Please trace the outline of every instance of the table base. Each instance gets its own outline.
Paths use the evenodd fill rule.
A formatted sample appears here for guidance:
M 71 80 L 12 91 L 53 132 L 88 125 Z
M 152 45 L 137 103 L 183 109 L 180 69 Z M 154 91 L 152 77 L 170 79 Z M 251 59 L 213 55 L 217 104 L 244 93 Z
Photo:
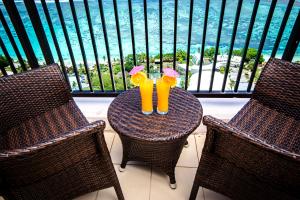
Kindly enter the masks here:
M 130 138 L 123 135 L 119 135 L 122 142 L 123 149 L 123 153 L 122 162 L 119 169 L 121 172 L 125 170 L 126 165 L 128 161 L 140 161 L 152 166 L 165 173 L 169 176 L 170 182 L 170 186 L 172 189 L 176 189 L 175 168 L 183 148 L 187 143 L 187 136 L 177 139 L 166 141 L 146 141 Z

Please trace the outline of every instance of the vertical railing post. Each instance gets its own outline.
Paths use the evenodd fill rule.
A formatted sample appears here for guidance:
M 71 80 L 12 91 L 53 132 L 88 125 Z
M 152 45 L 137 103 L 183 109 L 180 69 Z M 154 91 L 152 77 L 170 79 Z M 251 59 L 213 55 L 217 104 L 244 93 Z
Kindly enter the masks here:
M 163 67 L 163 39 L 162 24 L 162 0 L 159 0 L 159 36 L 160 40 L 159 38 L 160 42 L 160 73 L 162 73 Z
M 122 72 L 123 86 L 124 90 L 128 89 L 127 88 L 126 79 L 124 63 L 123 56 L 122 41 L 120 29 L 118 13 L 118 9 L 117 0 L 113 0 L 114 10 L 116 24 L 117 34 L 119 50 L 120 60 L 121 68 Z
M 90 74 L 87 61 L 84 47 L 82 39 L 81 33 L 78 22 L 75 7 L 73 0 L 70 0 L 69 3 L 70 3 L 71 11 L 73 18 L 74 21 L 76 34 L 78 39 L 79 45 L 81 52 L 81 53 L 83 60 L 86 73 L 88 81 L 90 91 L 93 92 L 93 89 L 91 81 Z
M 215 73 L 217 58 L 218 53 L 219 49 L 219 46 L 221 34 L 223 21 L 225 8 L 226 4 L 226 0 L 222 0 L 221 10 L 220 15 L 218 29 L 216 44 L 215 48 L 214 57 L 213 65 L 212 70 L 210 84 L 209 88 L 209 92 L 211 92 L 213 88 L 214 77 Z
M 259 59 L 261 55 L 263 48 L 267 35 L 271 22 L 273 15 L 274 11 L 276 7 L 277 0 L 272 0 L 265 25 L 264 28 L 260 42 L 257 54 L 256 55 L 256 56 L 253 67 L 252 72 L 250 76 L 249 83 L 248 82 L 247 92 L 250 92 L 255 76 L 258 64 L 259 63 Z
M 282 22 L 276 39 L 271 55 L 271 57 L 275 57 L 276 56 L 277 50 L 279 46 L 283 33 L 287 22 L 292 9 L 293 5 L 295 1 L 296 0 L 290 0 L 287 6 Z
M 17 72 L 17 71 L 8 52 L 3 41 L 1 37 L 0 38 L 0 46 L 10 66 L 13 73 L 16 74 Z
M 23 59 L 18 48 L 13 36 L 7 23 L 1 10 L 0 11 L 0 20 L 4 28 L 6 33 L 13 48 L 15 52 L 20 64 L 23 71 L 26 71 L 27 69 Z
M 174 44 L 173 51 L 173 68 L 175 71 L 176 67 L 176 63 L 177 57 L 176 58 L 177 46 L 177 24 L 178 8 L 178 0 L 175 0 L 174 15 L 174 42 L 173 46 Z
M 187 54 L 187 60 L 185 74 L 185 85 L 184 89 L 187 90 L 188 86 L 188 75 L 189 71 L 190 55 L 191 38 L 192 26 L 193 14 L 194 0 L 190 0 L 190 7 L 189 22 L 188 37 Z
M 98 53 L 95 39 L 93 27 L 91 20 L 90 12 L 89 7 L 88 0 L 84 0 L 84 4 L 87 18 L 88 22 L 89 30 L 92 43 L 92 45 L 94 53 L 95 59 L 98 75 L 100 86 L 101 91 L 103 92 L 104 90 L 102 76 L 101 70 L 98 58 Z
M 202 38 L 201 51 L 199 64 L 198 79 L 197 88 L 197 92 L 201 91 L 200 90 L 201 77 L 202 73 L 202 69 L 204 54 L 205 48 L 206 32 L 208 19 L 209 9 L 210 0 L 206 0 L 205 13 L 204 21 L 204 25 L 202 34 Z
M 150 71 L 149 56 L 149 50 L 148 35 L 148 23 L 147 8 L 147 0 L 145 0 L 143 1 L 144 5 L 144 17 L 145 33 L 146 49 L 146 59 L 147 73 L 151 72 Z
M 28 62 L 31 68 L 38 68 L 39 66 L 38 61 L 35 55 L 34 51 L 32 47 L 21 18 L 19 14 L 19 12 L 13 0 L 3 0 L 3 2 L 6 8 L 8 14 L 15 29 L 21 44 L 28 60 Z
M 292 30 L 288 41 L 284 52 L 282 58 L 283 60 L 292 61 L 295 53 L 299 44 L 300 38 L 300 11 L 299 11 L 295 22 Z
M 50 32 L 54 43 L 57 54 L 59 59 L 60 65 L 64 74 L 66 80 L 71 90 L 71 86 L 70 83 L 66 69 L 61 52 L 57 39 L 52 22 L 50 16 L 45 0 L 41 0 L 41 3 L 43 8 L 47 23 L 49 27 Z
M 79 76 L 75 59 L 72 48 L 69 37 L 66 27 L 64 19 L 62 12 L 62 11 L 59 0 L 55 0 L 55 2 L 57 10 L 59 17 L 60 22 L 62 27 L 63 32 L 66 42 L 68 50 L 71 60 L 73 67 L 73 68 L 75 75 L 79 90 L 82 91 L 82 87 Z
M 33 28 L 35 32 L 40 46 L 44 57 L 47 65 L 48 64 L 49 65 L 54 63 L 54 60 L 52 54 L 46 35 L 37 9 L 34 0 L 25 0 L 24 3 L 27 9 L 28 13 L 29 16 L 33 26 Z
M 115 92 L 115 85 L 113 73 L 111 61 L 110 51 L 108 39 L 107 33 L 106 24 L 104 13 L 103 4 L 102 0 L 98 0 L 99 9 L 100 13 L 102 28 L 105 44 L 107 57 L 109 70 L 110 74 L 111 81 L 112 87 L 113 92 Z
M 234 25 L 232 34 L 230 46 L 228 54 L 228 57 L 225 70 L 223 81 L 222 88 L 222 90 L 220 91 L 224 92 L 225 90 L 227 79 L 229 72 L 230 65 L 232 53 L 234 45 L 234 43 L 236 35 L 238 25 L 240 14 L 243 1 L 244 0 L 239 0 L 236 13 Z
M 136 67 L 137 64 L 136 57 L 135 42 L 134 28 L 133 21 L 132 6 L 132 0 L 128 0 L 129 14 L 130 23 L 131 37 L 132 46 L 133 56 L 133 62 Z
M 261 0 L 255 0 L 251 17 L 245 42 L 244 47 L 242 52 L 242 56 L 238 72 L 236 80 L 236 83 L 234 88 L 234 92 L 237 92 L 239 85 L 242 73 L 244 66 L 244 64 L 248 49 L 252 33 L 255 20 L 257 13 L 258 8 L 260 1 Z

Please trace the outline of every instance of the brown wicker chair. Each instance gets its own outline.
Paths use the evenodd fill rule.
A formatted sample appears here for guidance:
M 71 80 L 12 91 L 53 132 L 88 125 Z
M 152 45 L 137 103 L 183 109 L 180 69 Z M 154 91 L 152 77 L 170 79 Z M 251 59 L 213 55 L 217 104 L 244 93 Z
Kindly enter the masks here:
M 58 66 L 55 64 L 50 66 L 11 76 L 0 78 L 0 104 L 1 108 L 0 119 L 0 195 L 7 199 L 35 199 L 39 200 L 54 199 L 70 199 L 86 193 L 113 186 L 119 199 L 124 199 L 104 138 L 103 133 L 105 126 L 105 122 L 99 121 L 90 124 L 79 110 L 70 94 L 70 90 Z
M 275 200 L 300 199 L 300 65 L 291 63 L 277 59 L 271 58 L 266 65 L 256 86 L 251 99 L 228 124 L 210 116 L 204 116 L 204 123 L 207 127 L 207 132 L 206 139 L 200 162 L 198 167 L 190 197 L 190 200 L 195 199 L 200 186 L 216 191 L 234 199 L 270 199 Z

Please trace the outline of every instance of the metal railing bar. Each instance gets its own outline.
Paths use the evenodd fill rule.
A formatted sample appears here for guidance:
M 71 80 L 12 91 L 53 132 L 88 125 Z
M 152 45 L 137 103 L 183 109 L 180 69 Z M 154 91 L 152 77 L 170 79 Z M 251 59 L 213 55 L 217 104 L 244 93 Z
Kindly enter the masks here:
M 0 67 L 0 70 L 4 76 L 7 76 L 8 75 L 4 67 Z
M 260 42 L 257 54 L 256 55 L 255 61 L 253 67 L 253 68 L 248 85 L 247 90 L 247 92 L 250 92 L 254 79 L 257 70 L 258 62 L 259 64 L 259 59 L 261 55 L 264 45 L 267 35 L 272 18 L 274 11 L 276 7 L 277 0 L 272 0 L 270 8 L 265 25 L 262 36 Z
M 104 91 L 102 76 L 98 58 L 98 53 L 96 44 L 94 34 L 93 26 L 91 20 L 90 12 L 89 7 L 88 0 L 84 0 L 84 4 L 87 18 L 88 22 L 89 30 L 92 43 L 93 50 L 95 58 L 96 66 L 99 80 L 100 84 L 100 87 L 101 91 Z
M 173 51 L 173 68 L 175 71 L 176 67 L 176 62 L 177 56 L 176 58 L 177 44 L 177 24 L 178 8 L 178 0 L 175 0 L 174 15 L 174 41 L 173 46 L 174 44 Z
M 202 36 L 202 41 L 201 50 L 199 66 L 198 79 L 197 88 L 197 92 L 201 91 L 200 90 L 201 77 L 202 73 L 202 68 L 204 55 L 205 47 L 206 33 L 208 18 L 209 10 L 210 0 L 206 0 L 205 12 L 204 23 L 203 31 Z
M 128 0 L 129 14 L 130 23 L 131 39 L 132 45 L 133 57 L 133 61 L 135 67 L 137 65 L 136 58 L 135 42 L 134 28 L 133 21 L 132 6 L 132 0 Z
M 224 92 L 225 90 L 227 79 L 229 71 L 231 60 L 232 53 L 234 45 L 237 29 L 240 16 L 241 9 L 243 1 L 244 0 L 239 0 L 238 2 L 237 9 L 235 17 L 235 19 L 232 34 L 230 46 L 228 56 L 223 80 L 222 89 L 221 91 Z
M 29 64 L 31 68 L 38 68 L 39 66 L 39 64 L 36 57 L 25 29 L 24 24 L 23 24 L 17 8 L 14 1 L 10 0 L 3 0 L 3 2 L 6 8 L 8 14 L 13 25 L 18 36 L 20 42 L 27 58 Z
M 160 73 L 162 73 L 163 65 L 163 40 L 162 25 L 162 0 L 159 0 L 159 36 L 160 40 L 159 38 L 160 42 Z
M 147 0 L 144 0 L 144 16 L 145 30 L 145 34 L 146 50 L 146 61 L 147 73 L 151 72 L 150 71 L 149 56 L 149 50 L 148 35 L 148 24 L 147 9 Z
M 188 76 L 189 68 L 190 52 L 191 40 L 192 26 L 193 14 L 194 0 L 190 0 L 190 7 L 189 22 L 188 37 L 187 54 L 187 60 L 185 74 L 185 90 L 187 90 L 188 84 Z
M 241 77 L 244 66 L 244 64 L 248 49 L 251 37 L 254 24 L 258 8 L 260 0 L 255 0 L 251 17 L 246 38 L 245 43 L 242 54 L 241 62 L 239 68 L 236 80 L 236 83 L 234 88 L 234 92 L 237 92 L 239 85 L 239 84 Z
M 211 92 L 213 87 L 214 77 L 216 67 L 217 57 L 219 49 L 220 37 L 221 37 L 222 27 L 224 15 L 225 8 L 226 4 L 226 0 L 222 0 L 221 10 L 219 20 L 218 30 L 216 43 L 214 57 L 213 65 L 212 70 L 210 83 L 209 90 Z
M 50 16 L 45 0 L 41 0 L 41 2 L 46 19 L 54 44 L 56 50 L 60 63 L 63 73 L 68 84 L 71 89 L 71 87 L 70 82 L 68 77 L 65 65 L 63 59 L 60 49 L 57 39 L 52 22 Z
M 292 30 L 284 52 L 282 58 L 283 60 L 292 61 L 298 46 L 300 41 L 300 11 L 299 11 Z
M 82 91 L 82 86 L 79 78 L 79 74 L 78 72 L 76 63 L 73 52 L 69 38 L 69 37 L 64 20 L 64 17 L 62 13 L 61 7 L 59 1 L 60 0 L 55 0 L 55 2 L 57 10 L 59 17 L 59 18 L 62 28 L 66 42 L 69 53 L 73 67 L 73 68 L 75 75 L 79 90 Z
M 17 71 L 12 61 L 12 59 L 9 54 L 1 37 L 0 38 L 0 46 L 8 62 L 13 73 L 16 74 L 17 72 Z
M 4 28 L 6 33 L 13 48 L 15 52 L 20 64 L 23 71 L 27 71 L 27 69 L 23 59 L 17 46 L 12 34 L 8 25 L 1 10 L 0 11 L 0 20 Z
M 87 76 L 89 87 L 91 92 L 93 92 L 93 88 L 91 82 L 90 74 L 87 61 L 84 47 L 82 39 L 81 32 L 79 26 L 76 12 L 74 2 L 73 0 L 69 0 L 70 6 L 71 7 L 71 11 L 73 18 L 75 26 L 76 34 L 78 39 L 81 52 L 84 64 L 85 69 Z
M 25 0 L 24 3 L 28 12 L 28 14 L 30 18 L 30 20 L 33 26 L 34 32 L 35 32 L 40 46 L 45 60 L 47 65 L 53 64 L 54 62 L 53 56 L 47 39 L 44 28 L 43 26 L 34 0 Z
M 109 69 L 111 81 L 112 86 L 112 90 L 115 91 L 115 86 L 113 74 L 112 65 L 111 61 L 109 45 L 107 33 L 104 12 L 102 0 L 98 0 L 99 9 L 100 13 L 102 27 L 104 38 L 106 50 L 107 57 Z
M 282 21 L 277 37 L 275 42 L 274 45 L 271 55 L 271 57 L 275 57 L 281 40 L 283 33 L 285 29 L 286 25 L 287 22 L 292 9 L 293 5 L 295 1 L 296 0 L 290 0 L 288 4 Z
M 114 10 L 116 24 L 117 34 L 119 50 L 120 57 L 120 61 L 122 73 L 123 85 L 125 91 L 127 88 L 126 79 L 124 63 L 123 56 L 122 41 L 120 29 L 119 20 L 118 9 L 117 0 L 113 0 Z
M 148 14 L 147 9 L 147 0 L 144 0 L 144 12 L 145 28 L 145 33 L 146 49 L 146 55 L 147 69 L 147 73 L 151 72 L 150 71 L 149 55 L 149 49 L 148 34 L 148 18 L 147 14 L 148 16 L 147 12 Z

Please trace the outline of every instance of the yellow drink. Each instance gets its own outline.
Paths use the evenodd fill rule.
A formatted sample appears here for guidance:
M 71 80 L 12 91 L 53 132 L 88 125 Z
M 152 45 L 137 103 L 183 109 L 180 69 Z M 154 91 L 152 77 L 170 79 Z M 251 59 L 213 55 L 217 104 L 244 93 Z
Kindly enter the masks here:
M 160 114 L 167 114 L 168 110 L 169 97 L 170 89 L 170 85 L 167 83 L 161 78 L 156 81 L 157 97 L 157 112 Z
M 152 101 L 153 91 L 153 80 L 149 79 L 146 79 L 140 83 L 140 92 L 141 96 L 142 112 L 145 114 L 151 114 L 153 111 L 153 105 Z

